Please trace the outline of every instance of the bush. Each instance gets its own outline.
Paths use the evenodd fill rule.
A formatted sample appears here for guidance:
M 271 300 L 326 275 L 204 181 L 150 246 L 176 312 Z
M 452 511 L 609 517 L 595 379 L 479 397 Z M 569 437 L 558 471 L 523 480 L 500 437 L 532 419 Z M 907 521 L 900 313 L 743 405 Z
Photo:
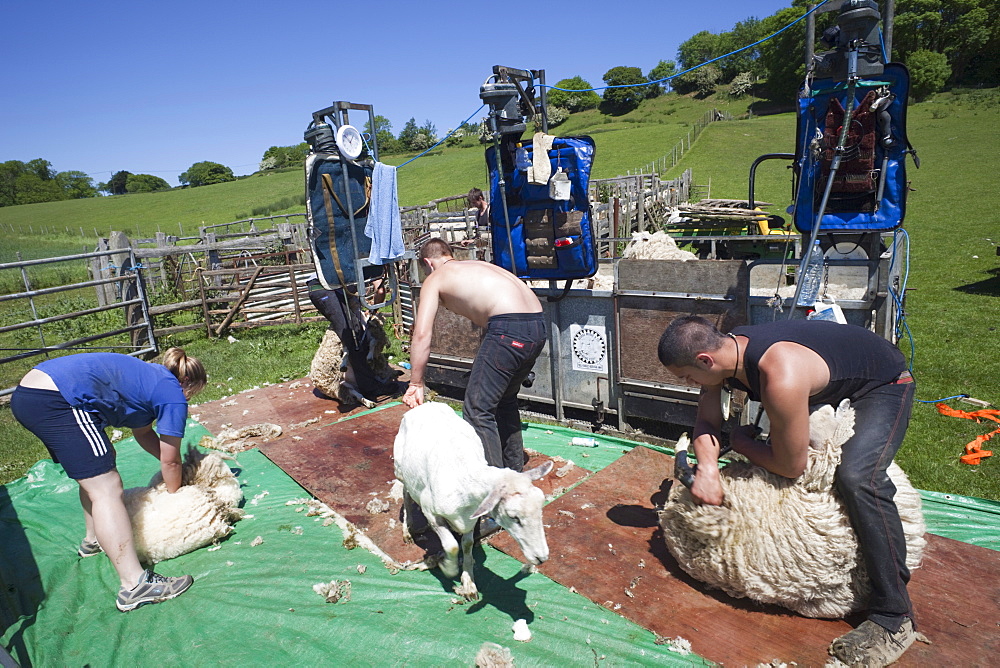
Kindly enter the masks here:
M 752 73 L 748 72 L 743 72 L 734 77 L 730 85 L 729 95 L 733 97 L 741 97 L 751 92 L 753 86 L 755 82 Z
M 570 113 L 567 109 L 557 106 L 548 106 L 548 123 L 549 127 L 554 127 L 562 123 L 569 117 Z
M 924 50 L 919 50 L 910 54 L 906 63 L 911 76 L 911 95 L 915 100 L 920 101 L 941 90 L 952 73 L 945 54 Z
M 557 90 L 553 89 L 548 92 L 546 97 L 547 105 L 551 107 L 559 107 L 569 112 L 576 112 L 594 108 L 600 104 L 601 98 L 595 91 L 591 90 L 593 86 L 581 77 L 577 76 L 572 78 L 560 80 L 554 88 L 569 90 Z M 551 122 L 551 112 L 550 110 L 550 124 Z
M 623 86 L 619 88 L 607 88 L 604 93 L 604 104 L 610 113 L 626 113 L 637 108 L 642 100 L 647 97 L 648 92 L 643 84 L 648 84 L 648 80 L 637 67 L 617 66 L 607 71 L 602 79 L 609 86 Z

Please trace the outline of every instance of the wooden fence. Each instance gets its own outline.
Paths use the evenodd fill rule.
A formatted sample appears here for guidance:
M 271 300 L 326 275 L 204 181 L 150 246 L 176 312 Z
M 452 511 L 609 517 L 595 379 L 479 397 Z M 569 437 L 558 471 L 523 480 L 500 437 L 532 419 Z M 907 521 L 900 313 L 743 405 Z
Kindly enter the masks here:
M 201 328 L 209 337 L 223 335 L 228 329 L 323 320 L 309 302 L 306 283 L 314 271 L 305 213 L 248 219 L 201 227 L 197 236 L 185 237 L 158 232 L 154 238 L 130 239 L 123 233 L 114 232 L 106 239 L 100 239 L 96 252 L 73 257 L 87 261 L 92 279 L 84 284 L 96 290 L 97 307 L 80 312 L 67 313 L 59 319 L 122 307 L 126 316 L 125 327 L 110 334 L 131 334 L 134 351 L 144 352 L 156 350 L 156 337 Z M 658 170 L 672 167 L 706 125 L 725 116 L 712 111 L 667 155 L 635 174 L 591 181 L 589 191 L 600 256 L 613 257 L 616 239 L 628 238 L 635 231 L 662 229 L 668 214 L 696 193 L 690 169 L 671 181 L 660 180 Z M 476 239 L 457 252 L 463 257 L 490 260 L 489 229 L 477 229 L 475 211 L 467 209 L 464 192 L 400 210 L 406 248 L 414 248 L 433 235 L 454 243 Z M 396 268 L 401 292 L 393 307 L 396 323 L 412 326 L 409 268 Z M 43 320 L 35 316 L 13 324 L 15 329 L 38 327 Z M 43 339 L 30 355 L 52 349 Z M 0 297 L 7 300 L 30 293 L 28 288 L 23 294 Z M 0 335 L 9 327 L 9 323 L 0 325 Z M 62 344 L 80 344 L 83 339 Z M 130 280 L 128 291 L 121 287 Z

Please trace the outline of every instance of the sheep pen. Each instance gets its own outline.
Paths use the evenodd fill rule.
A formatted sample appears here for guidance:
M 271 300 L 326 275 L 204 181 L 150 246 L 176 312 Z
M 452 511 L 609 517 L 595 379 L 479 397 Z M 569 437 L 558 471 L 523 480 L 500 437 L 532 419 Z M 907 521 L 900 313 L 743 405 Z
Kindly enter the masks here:
M 244 513 L 238 506 L 243 497 L 240 484 L 219 453 L 204 453 L 189 445 L 182 467 L 182 486 L 172 494 L 167 491 L 160 472 L 155 473 L 146 487 L 129 488 L 124 491 L 125 504 L 132 524 L 136 552 L 141 562 L 151 565 L 190 552 L 219 540 L 230 533 L 235 522 L 242 518 Z
M 810 415 L 810 448 L 805 473 L 793 480 L 771 473 L 744 460 L 734 461 L 720 471 L 725 497 L 722 506 L 696 505 L 689 490 L 681 484 L 672 485 L 668 500 L 659 515 L 666 545 L 683 570 L 694 578 L 733 597 L 780 605 L 807 617 L 840 618 L 864 607 L 871 588 L 853 529 L 834 487 L 834 475 L 841 456 L 840 446 L 853 435 L 854 412 L 846 400 L 836 409 L 825 404 Z M 894 497 L 907 541 L 907 566 L 911 571 L 919 566 L 926 543 L 920 496 L 901 469 L 893 462 L 887 472 L 897 489 Z

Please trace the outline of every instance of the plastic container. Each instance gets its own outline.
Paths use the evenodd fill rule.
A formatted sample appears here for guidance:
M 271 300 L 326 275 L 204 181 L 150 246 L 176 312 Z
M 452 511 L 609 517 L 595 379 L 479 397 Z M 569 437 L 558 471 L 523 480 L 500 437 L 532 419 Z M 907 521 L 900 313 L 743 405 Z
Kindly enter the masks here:
M 824 255 L 819 240 L 815 240 L 811 250 L 800 269 L 798 279 L 801 287 L 796 305 L 802 307 L 812 307 L 817 302 L 824 273 Z
M 515 152 L 515 161 L 516 169 L 520 171 L 527 171 L 532 165 L 532 159 L 526 147 L 519 146 Z
M 549 195 L 551 200 L 565 201 L 570 199 L 572 184 L 568 176 L 561 168 L 557 168 L 556 172 L 551 175 L 549 182 Z
M 597 447 L 598 445 L 595 438 L 590 437 L 572 437 L 571 444 L 575 446 L 588 447 Z

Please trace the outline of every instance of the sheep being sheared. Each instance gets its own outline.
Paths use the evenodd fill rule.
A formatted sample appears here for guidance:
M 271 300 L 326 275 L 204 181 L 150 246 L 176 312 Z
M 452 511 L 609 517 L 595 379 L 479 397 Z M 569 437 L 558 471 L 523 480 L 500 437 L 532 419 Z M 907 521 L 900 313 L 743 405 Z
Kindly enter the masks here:
M 376 402 L 368 398 L 359 390 L 354 370 L 346 353 L 341 340 L 334 330 L 328 329 L 324 334 L 322 341 L 312 361 L 309 376 L 315 387 L 326 396 L 336 399 L 345 405 L 361 404 L 368 408 L 374 407 Z M 395 380 L 399 376 L 398 372 L 390 367 L 384 352 L 388 344 L 383 321 L 374 313 L 367 318 L 365 339 L 367 343 L 366 360 L 367 365 L 379 383 L 386 384 Z
M 152 477 L 147 487 L 130 488 L 124 491 L 125 504 L 131 520 L 136 551 L 141 562 L 151 565 L 189 552 L 212 543 L 230 533 L 234 522 L 242 518 L 243 512 L 238 506 L 243 497 L 239 482 L 219 453 L 203 453 L 189 446 L 182 467 L 182 486 L 173 495 L 166 490 L 160 471 Z
M 462 565 L 461 582 L 454 591 L 468 600 L 478 599 L 478 591 L 474 581 L 472 552 L 474 533 L 478 518 L 489 514 L 517 541 L 527 561 L 537 565 L 547 560 L 549 555 L 542 520 L 543 492 L 531 483 L 550 472 L 554 465 L 551 461 L 523 473 L 487 465 L 481 441 L 473 428 L 445 404 L 429 402 L 416 407 L 404 415 L 394 445 L 395 476 L 403 484 L 404 540 L 410 540 L 413 503 L 418 505 L 442 544 L 445 556 L 439 564 L 446 577 L 456 577 L 459 572 L 459 545 L 451 531 L 461 535 Z
M 806 471 L 793 481 L 741 460 L 729 464 L 720 472 L 725 496 L 722 506 L 696 505 L 689 490 L 679 483 L 672 486 L 667 504 L 659 514 L 667 547 L 683 570 L 693 577 L 732 596 L 781 605 L 808 617 L 839 618 L 864 607 L 871 588 L 850 521 L 834 486 L 834 475 L 841 458 L 840 446 L 853 435 L 854 412 L 846 400 L 836 410 L 825 404 L 810 415 L 811 440 Z M 893 462 L 887 472 L 897 489 L 895 498 L 907 543 L 907 568 L 918 568 L 926 542 L 919 495 L 900 468 Z

